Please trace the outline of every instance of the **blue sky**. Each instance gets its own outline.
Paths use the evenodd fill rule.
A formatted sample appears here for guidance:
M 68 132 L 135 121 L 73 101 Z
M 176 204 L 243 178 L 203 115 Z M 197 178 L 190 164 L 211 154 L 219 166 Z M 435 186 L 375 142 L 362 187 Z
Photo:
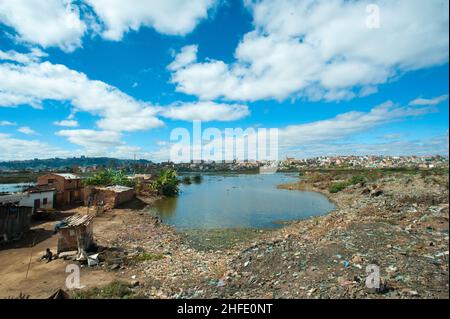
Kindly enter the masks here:
M 192 120 L 200 119 L 204 128 L 279 128 L 280 156 L 306 157 L 324 155 L 378 154 L 387 155 L 417 155 L 448 154 L 448 72 L 448 1 L 433 0 L 429 1 L 410 0 L 349 2 L 341 0 L 321 1 L 224 1 L 202 0 L 188 2 L 175 0 L 163 1 L 141 0 L 131 4 L 123 1 L 11 0 L 0 3 L 0 160 L 77 156 L 82 155 L 130 158 L 136 156 L 157 161 L 167 159 L 171 143 L 169 139 L 171 130 L 178 127 L 192 128 Z M 371 3 L 377 4 L 378 12 L 367 10 Z M 379 24 L 367 25 L 373 16 Z

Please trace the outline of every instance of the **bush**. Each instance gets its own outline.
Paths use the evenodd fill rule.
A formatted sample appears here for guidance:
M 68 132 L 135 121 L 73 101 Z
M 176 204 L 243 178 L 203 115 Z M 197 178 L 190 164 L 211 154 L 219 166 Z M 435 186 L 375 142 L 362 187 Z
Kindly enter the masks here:
M 157 180 L 153 182 L 149 187 L 159 195 L 170 196 L 176 196 L 179 192 L 179 182 L 176 171 L 172 169 L 166 169 L 168 170 L 163 170 Z
M 353 185 L 355 185 L 361 183 L 365 183 L 365 179 L 364 177 L 360 175 L 355 175 L 357 176 L 353 176 L 350 180 L 350 184 Z
M 84 180 L 84 185 L 99 186 L 110 186 L 117 185 L 131 187 L 135 187 L 135 182 L 127 177 L 123 171 L 111 169 L 106 169 L 95 173 L 90 177 Z
M 330 184 L 329 191 L 331 193 L 337 193 L 345 189 L 348 185 L 349 184 L 341 182 L 339 183 L 335 183 L 331 185 Z

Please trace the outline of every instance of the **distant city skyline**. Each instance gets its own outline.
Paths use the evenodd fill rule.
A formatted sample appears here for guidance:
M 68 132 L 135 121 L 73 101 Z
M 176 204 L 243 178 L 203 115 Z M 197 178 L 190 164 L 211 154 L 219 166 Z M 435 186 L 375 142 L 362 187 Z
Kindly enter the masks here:
M 346 1 L 342 0 L 267 1 L 209 0 L 188 1 L 168 0 L 162 2 L 142 1 L 131 5 L 119 0 L 106 1 L 94 0 L 73 1 L 49 0 L 45 1 L 0 1 L 0 161 L 79 156 L 103 156 L 127 159 L 142 158 L 156 162 L 167 161 L 172 143 L 169 133 L 176 128 L 192 129 L 192 120 L 201 120 L 203 128 L 216 128 L 223 132 L 226 128 L 277 128 L 279 133 L 279 157 L 311 158 L 316 156 L 353 155 L 448 155 L 449 81 L 449 4 L 447 0 Z

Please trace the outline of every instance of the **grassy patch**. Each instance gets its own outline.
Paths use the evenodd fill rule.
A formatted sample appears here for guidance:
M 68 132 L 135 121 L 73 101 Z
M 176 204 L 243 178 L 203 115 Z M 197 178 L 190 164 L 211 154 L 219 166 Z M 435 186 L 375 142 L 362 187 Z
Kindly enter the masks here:
M 348 183 L 344 182 L 340 182 L 338 183 L 334 183 L 330 185 L 329 190 L 330 193 L 337 193 L 345 189 L 348 185 Z
M 130 285 L 122 281 L 114 281 L 102 288 L 92 288 L 85 290 L 75 292 L 70 296 L 74 299 L 131 299 L 144 298 L 138 295 L 130 289 Z

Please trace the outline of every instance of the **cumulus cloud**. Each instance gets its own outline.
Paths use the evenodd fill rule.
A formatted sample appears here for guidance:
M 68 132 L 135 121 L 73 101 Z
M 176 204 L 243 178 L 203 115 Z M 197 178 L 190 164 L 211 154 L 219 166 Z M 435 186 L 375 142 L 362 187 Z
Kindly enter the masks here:
M 448 1 L 440 0 L 424 2 L 420 0 L 397 0 L 393 1 L 295 0 L 267 1 L 245 1 L 253 15 L 254 30 L 244 36 L 235 51 L 235 62 L 230 64 L 214 59 L 199 62 L 195 56 L 197 46 L 185 47 L 168 68 L 173 71 L 172 80 L 178 91 L 205 99 L 247 100 L 252 101 L 264 99 L 285 99 L 289 97 L 301 97 L 313 100 L 339 100 L 368 95 L 376 91 L 377 86 L 397 77 L 405 72 L 442 64 L 448 61 L 449 42 L 448 38 L 449 8 Z M 369 3 L 376 3 L 380 9 L 380 28 L 368 28 L 366 22 L 368 15 L 366 8 Z
M 163 1 L 155 0 L 136 0 L 131 3 L 126 1 L 118 0 L 86 0 L 100 19 L 104 27 L 102 34 L 103 37 L 110 40 L 122 40 L 123 34 L 131 30 L 136 31 L 141 27 L 151 27 L 160 33 L 172 35 L 185 35 L 193 30 L 200 20 L 207 17 L 208 11 L 216 2 L 212 0 L 185 1 L 183 0 L 167 0 Z
M 169 70 L 174 71 L 178 70 L 196 61 L 197 57 L 198 46 L 196 45 L 190 45 L 188 46 L 184 46 L 179 53 L 175 55 L 175 59 L 174 60 L 168 67 Z
M 207 101 L 209 102 L 178 103 L 172 105 L 164 108 L 161 112 L 161 115 L 172 120 L 180 120 L 187 121 L 200 120 L 205 122 L 212 121 L 234 121 L 248 116 L 251 113 L 246 105 L 216 103 Z
M 29 127 L 25 126 L 23 127 L 21 127 L 17 129 L 18 132 L 28 135 L 37 135 L 37 132 Z
M 173 0 L 136 0 L 131 2 L 119 0 L 84 0 L 80 1 L 70 0 L 15 0 L 11 1 L 0 1 L 0 23 L 10 27 L 15 31 L 12 35 L 17 41 L 39 45 L 44 48 L 57 47 L 67 52 L 71 52 L 82 46 L 83 37 L 87 34 L 100 34 L 104 39 L 120 41 L 124 34 L 131 30 L 136 31 L 142 27 L 152 27 L 158 32 L 171 35 L 185 35 L 193 30 L 200 21 L 208 16 L 208 12 L 215 4 L 216 0 L 199 0 L 195 1 Z
M 447 100 L 448 99 L 448 95 L 442 95 L 431 99 L 419 98 L 416 99 L 410 102 L 410 105 L 437 105 Z
M 72 70 L 63 65 L 55 64 L 48 62 L 40 62 L 21 65 L 6 63 L 0 65 L 0 73 L 4 76 L 0 77 L 0 105 L 7 106 L 13 106 L 23 104 L 39 105 L 45 100 L 69 101 L 76 110 L 88 112 L 101 117 L 97 124 L 101 129 L 117 131 L 132 131 L 148 129 L 160 126 L 164 123 L 155 117 L 157 110 L 146 103 L 135 99 L 112 86 L 100 81 L 91 80 L 83 73 Z
M 80 17 L 79 8 L 73 4 L 71 0 L 48 0 L 44 1 L 38 0 L 15 0 L 13 1 L 0 1 L 0 23 L 7 25 L 15 30 L 17 39 L 21 41 L 40 45 L 45 48 L 56 46 L 65 51 L 70 52 L 81 46 L 81 40 L 87 29 L 87 27 Z
M 67 137 L 70 142 L 77 145 L 81 146 L 88 150 L 97 149 L 101 149 L 103 150 L 113 146 L 119 146 L 124 144 L 121 140 L 121 134 L 116 131 L 99 131 L 87 129 L 79 129 L 77 130 L 62 130 L 55 133 L 59 136 Z
M 0 160 L 22 160 L 34 158 L 47 158 L 56 156 L 63 157 L 74 156 L 74 152 L 70 151 L 66 151 L 43 142 L 35 140 L 24 140 L 11 137 L 9 134 L 4 134 L 0 133 Z
M 70 127 L 78 127 L 79 125 L 77 121 L 75 120 L 63 120 L 59 121 L 56 121 L 52 123 L 57 126 Z

